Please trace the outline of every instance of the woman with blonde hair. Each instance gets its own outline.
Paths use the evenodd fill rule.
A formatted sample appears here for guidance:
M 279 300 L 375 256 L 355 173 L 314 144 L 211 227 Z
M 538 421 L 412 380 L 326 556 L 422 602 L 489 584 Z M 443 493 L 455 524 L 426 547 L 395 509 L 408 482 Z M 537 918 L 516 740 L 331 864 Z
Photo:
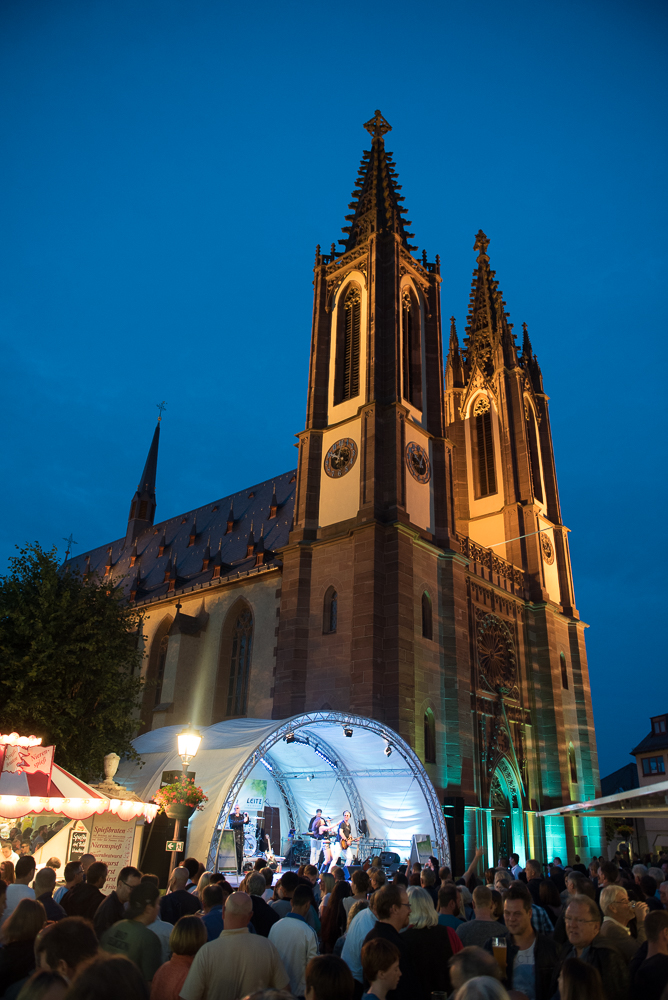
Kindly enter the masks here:
M 321 902 L 319 910 L 320 920 L 323 917 L 330 895 L 333 890 L 335 882 L 333 874 L 328 873 L 324 873 L 320 876 L 319 885 L 321 896 Z
M 1 935 L 3 946 L 0 950 L 0 986 L 4 991 L 12 984 L 30 975 L 35 968 L 34 942 L 46 922 L 46 912 L 42 903 L 34 899 L 25 898 L 20 900 L 16 907 L 2 927 Z
M 413 972 L 412 987 L 414 1000 L 430 1000 L 431 994 L 439 991 L 449 994 L 452 988 L 450 980 L 448 963 L 453 954 L 451 934 L 455 934 L 451 929 L 439 924 L 438 915 L 431 896 L 425 889 L 417 886 L 409 886 L 407 891 L 410 907 L 409 927 L 402 935 L 402 950 L 406 964 Z
M 151 999 L 156 1000 L 177 1000 L 196 954 L 207 941 L 207 930 L 202 920 L 197 916 L 183 916 L 178 920 L 171 933 L 169 942 L 172 953 L 170 960 L 157 970 L 151 984 Z
M 210 884 L 213 872 L 209 871 L 204 871 L 197 882 L 195 893 L 201 903 L 202 896 L 202 892 L 205 887 Z

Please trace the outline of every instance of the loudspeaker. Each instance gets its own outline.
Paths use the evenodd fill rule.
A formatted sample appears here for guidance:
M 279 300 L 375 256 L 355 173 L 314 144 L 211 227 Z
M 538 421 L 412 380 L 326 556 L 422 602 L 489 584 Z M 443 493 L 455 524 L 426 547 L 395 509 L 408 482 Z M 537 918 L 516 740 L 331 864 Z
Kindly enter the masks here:
M 465 802 L 463 796 L 444 796 L 443 805 L 443 812 L 446 822 L 451 854 L 451 867 L 455 875 L 463 873 L 465 869 L 464 846 L 464 824 Z
M 464 835 L 464 824 L 465 802 L 463 796 L 453 796 L 451 797 L 444 797 L 443 804 L 443 812 L 446 818 L 454 821 L 456 835 Z
M 356 872 L 362 870 L 362 865 L 349 865 L 348 867 L 347 865 L 348 871 L 351 877 Z

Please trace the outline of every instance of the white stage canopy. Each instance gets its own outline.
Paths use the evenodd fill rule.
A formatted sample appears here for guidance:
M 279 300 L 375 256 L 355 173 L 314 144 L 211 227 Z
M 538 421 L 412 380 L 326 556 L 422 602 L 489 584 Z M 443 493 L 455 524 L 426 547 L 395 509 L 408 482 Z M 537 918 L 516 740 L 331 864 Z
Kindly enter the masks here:
M 303 834 L 316 809 L 339 821 L 345 808 L 352 812 L 353 835 L 361 837 L 361 854 L 384 850 L 395 851 L 405 858 L 409 852 L 413 834 L 430 835 L 435 853 L 442 864 L 449 864 L 449 850 L 444 816 L 435 791 L 417 755 L 394 731 L 371 719 L 335 712 L 316 712 L 278 721 L 247 718 L 230 720 L 200 729 L 203 739 L 190 767 L 209 799 L 204 810 L 195 814 L 189 823 L 187 853 L 206 861 L 207 869 L 214 866 L 220 833 L 247 778 L 267 780 L 266 805 L 280 808 L 282 836 L 291 828 Z M 182 726 L 169 726 L 148 732 L 132 741 L 145 766 L 126 761 L 121 764 L 116 779 L 146 801 L 159 789 L 163 771 L 181 769 L 176 737 Z M 276 854 L 283 845 L 273 845 Z M 353 730 L 349 738 L 343 730 Z

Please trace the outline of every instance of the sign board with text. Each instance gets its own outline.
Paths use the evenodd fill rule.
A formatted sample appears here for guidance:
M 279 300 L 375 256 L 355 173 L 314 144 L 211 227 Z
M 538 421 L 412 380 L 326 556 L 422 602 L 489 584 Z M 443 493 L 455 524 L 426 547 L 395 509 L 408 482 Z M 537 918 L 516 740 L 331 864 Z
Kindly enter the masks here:
M 184 848 L 184 842 L 171 840 L 166 842 L 166 851 L 171 852 L 183 852 Z
M 108 893 L 116 888 L 119 870 L 131 863 L 135 831 L 135 821 L 125 822 L 118 817 L 110 813 L 95 817 L 89 850 L 95 857 L 97 861 L 101 861 L 108 865 L 108 876 L 102 891 Z
M 88 852 L 89 831 L 81 820 L 77 820 L 73 825 L 70 833 L 70 837 L 68 853 L 68 861 L 79 861 L 84 854 Z

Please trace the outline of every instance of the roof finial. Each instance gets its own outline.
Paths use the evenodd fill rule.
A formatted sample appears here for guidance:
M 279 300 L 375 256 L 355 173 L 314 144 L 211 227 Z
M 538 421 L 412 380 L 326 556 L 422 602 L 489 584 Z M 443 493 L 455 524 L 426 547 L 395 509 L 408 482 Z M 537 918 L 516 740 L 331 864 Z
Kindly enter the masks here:
M 363 126 L 370 134 L 374 139 L 381 138 L 392 129 L 392 128 L 387 121 L 382 115 L 380 110 L 376 110 L 374 117 L 367 122 Z
M 479 251 L 479 260 L 482 255 L 487 256 L 487 251 L 490 241 L 481 228 L 476 235 L 473 249 Z
M 73 539 L 73 535 L 72 532 L 68 538 L 63 537 L 63 540 L 67 542 L 67 547 L 65 555 L 65 561 L 69 559 L 70 553 L 72 550 L 72 545 L 80 544 Z
M 156 405 L 159 410 L 159 413 L 158 422 L 161 422 L 162 418 L 163 411 L 167 408 L 167 404 L 164 400 L 160 403 Z

